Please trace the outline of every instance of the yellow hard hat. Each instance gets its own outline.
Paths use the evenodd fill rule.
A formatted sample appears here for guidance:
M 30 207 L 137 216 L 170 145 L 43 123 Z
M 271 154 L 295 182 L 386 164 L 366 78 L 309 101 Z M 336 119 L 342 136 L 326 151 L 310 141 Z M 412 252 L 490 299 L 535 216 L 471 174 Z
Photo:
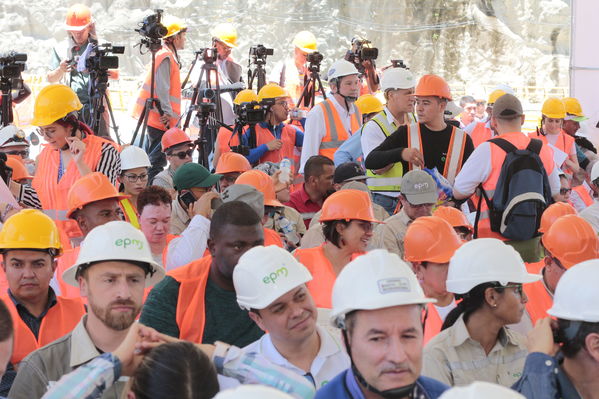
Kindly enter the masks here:
M 247 103 L 251 102 L 258 101 L 258 97 L 257 95 L 253 90 L 249 89 L 244 89 L 239 92 L 236 96 L 233 102 L 236 105 L 240 105 L 243 103 Z
M 561 99 L 564 104 L 567 115 L 566 118 L 567 119 L 573 120 L 577 122 L 581 122 L 588 119 L 583 113 L 581 105 L 578 99 L 571 97 L 568 97 Z
M 311 32 L 307 31 L 301 31 L 296 34 L 293 40 L 293 44 L 298 48 L 303 51 L 307 53 L 312 53 L 317 51 L 317 43 L 316 38 Z
M 277 84 L 275 83 L 270 83 L 263 86 L 260 90 L 258 94 L 258 101 L 260 102 L 264 99 L 274 99 L 284 97 L 289 97 L 288 92 Z
M 24 249 L 47 250 L 52 250 L 54 256 L 60 254 L 62 248 L 58 228 L 52 219 L 39 210 L 31 209 L 24 209 L 8 218 L 0 231 L 0 251 L 3 252 L 9 249 Z
M 167 29 L 167 34 L 162 38 L 167 38 L 175 35 L 181 32 L 185 32 L 187 30 L 187 26 L 182 19 L 172 16 L 167 17 L 169 18 L 165 18 L 164 25 Z
M 556 119 L 564 119 L 566 115 L 566 110 L 563 102 L 559 99 L 554 97 L 549 97 L 543 104 L 541 112 L 545 116 L 549 118 Z
M 492 105 L 496 102 L 498 98 L 506 94 L 506 92 L 502 90 L 498 89 L 497 89 L 490 93 L 487 103 L 488 105 Z
M 366 115 L 372 113 L 378 113 L 382 111 L 384 107 L 381 101 L 375 96 L 371 94 L 366 94 L 361 96 L 356 100 L 355 104 L 362 115 Z
M 233 48 L 237 48 L 237 32 L 235 28 L 232 24 L 228 23 L 220 23 L 213 29 L 212 33 L 212 37 L 222 42 L 229 47 Z
M 64 117 L 71 112 L 79 110 L 83 107 L 76 93 L 68 86 L 60 84 L 53 84 L 45 87 L 40 91 L 35 100 L 33 114 L 33 118 L 31 124 L 35 126 L 47 126 Z

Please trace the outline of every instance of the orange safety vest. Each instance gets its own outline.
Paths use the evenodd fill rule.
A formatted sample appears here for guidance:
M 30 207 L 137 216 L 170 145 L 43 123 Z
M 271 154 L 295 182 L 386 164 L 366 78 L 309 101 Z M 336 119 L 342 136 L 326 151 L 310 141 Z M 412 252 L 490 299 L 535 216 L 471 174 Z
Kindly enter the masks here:
M 273 151 L 268 151 L 260 158 L 259 163 L 269 162 L 280 163 L 285 158 L 289 159 L 292 163 L 292 169 L 294 176 L 297 169 L 294 159 L 294 154 L 296 138 L 296 129 L 285 123 L 281 133 L 281 140 L 283 144 L 279 150 Z M 261 127 L 260 125 L 255 125 L 256 141 L 256 147 L 267 143 L 275 139 L 275 137 L 269 129 Z
M 317 247 L 309 248 L 299 248 L 293 253 L 297 260 L 307 268 L 313 277 L 311 281 L 306 284 L 314 301 L 317 308 L 323 308 L 332 309 L 332 303 L 331 298 L 333 286 L 337 276 L 334 271 L 331 263 L 324 253 L 324 244 Z M 365 253 L 361 252 L 352 254 L 352 260 Z
M 486 122 L 478 122 L 470 134 L 473 144 L 475 148 L 482 143 L 492 138 L 493 137 L 493 133 L 491 129 L 486 127 Z
M 464 152 L 466 141 L 466 133 L 462 130 L 452 125 L 452 131 L 447 153 L 443 174 L 443 175 L 452 185 L 457 174 L 462 169 Z M 413 123 L 407 126 L 408 148 L 417 148 L 424 156 L 424 151 L 420 131 L 421 127 L 421 123 Z M 412 163 L 409 163 L 409 170 L 420 169 L 419 167 L 414 167 Z
M 169 100 L 172 111 L 177 115 L 169 119 L 169 127 L 175 127 L 181 114 L 181 93 L 180 68 L 175 56 L 168 47 L 164 46 L 156 53 L 154 74 L 164 59 L 168 57 L 170 64 Z M 134 106 L 133 113 L 134 118 L 139 119 L 142 113 L 146 100 L 151 96 L 151 64 L 149 65 L 144 83 L 140 90 L 137 100 Z M 160 130 L 166 130 L 166 126 L 160 121 L 160 114 L 154 105 L 150 110 L 148 118 L 148 125 Z M 157 98 L 156 92 L 154 95 Z
M 594 201 L 591 195 L 585 188 L 582 184 L 572 188 L 572 191 L 575 192 L 584 203 L 586 207 L 592 205 Z
M 220 127 L 216 139 L 216 147 L 220 150 L 221 154 L 231 151 L 231 146 L 239 146 L 239 138 L 238 134 L 233 135 L 232 131 L 224 127 Z
M 343 142 L 349 138 L 350 133 L 346 130 L 336 109 L 331 99 L 328 99 L 316 105 L 322 109 L 326 130 L 325 136 L 322 140 L 320 146 L 319 155 L 326 156 L 332 160 L 336 151 Z M 352 133 L 358 130 L 362 124 L 362 117 L 355 104 L 351 104 L 354 111 L 350 116 L 350 127 Z
M 264 246 L 269 246 L 273 245 L 277 246 L 281 248 L 285 248 L 281 237 L 275 230 L 268 228 L 264 228 Z
M 36 173 L 31 184 L 38 194 L 44 212 L 54 220 L 59 230 L 62 244 L 64 249 L 72 248 L 71 239 L 81 237 L 82 234 L 75 220 L 67 218 L 66 214 L 68 209 L 67 200 L 68 193 L 71 187 L 81 176 L 75 163 L 70 161 L 62 178 L 58 181 L 58 172 L 60 161 L 60 151 L 46 145 L 38 157 Z M 84 163 L 94 172 L 100 160 L 103 143 L 109 143 L 114 146 L 112 142 L 94 135 L 88 135 L 82 140 L 86 146 L 84 157 Z
M 547 310 L 553 305 L 553 299 L 546 289 L 542 279 L 533 283 L 525 284 L 523 285 L 524 291 L 528 299 L 526 304 L 526 308 L 533 325 L 535 325 L 537 321 L 542 318 L 548 317 Z
M 210 270 L 212 259 L 209 255 L 172 271 L 167 274 L 180 283 L 176 314 L 176 321 L 179 328 L 179 338 L 196 343 L 201 343 L 202 341 L 205 324 L 205 296 L 206 286 Z
M 440 332 L 443 322 L 435 306 L 431 302 L 427 306 L 427 316 L 424 327 L 424 346 L 435 336 Z
M 557 139 L 554 146 L 565 153 L 569 156 L 572 152 L 572 148 L 575 144 L 575 139 L 571 136 L 566 133 L 561 129 L 558 139 Z M 537 131 L 536 133 L 532 133 L 533 138 L 539 139 L 546 145 L 550 144 L 549 143 L 546 136 Z
M 491 156 L 491 172 L 486 181 L 481 184 L 490 201 L 492 200 L 506 154 L 499 146 L 490 144 Z M 496 238 L 507 242 L 507 239 L 498 233 L 491 231 L 489 215 L 489 211 L 485 200 L 482 200 L 481 207 L 481 213 L 478 228 L 478 238 Z M 525 149 L 530 142 L 531 138 L 520 132 L 512 132 L 497 136 L 508 141 L 519 149 Z M 552 155 L 552 151 L 548 151 L 548 147 L 543 146 L 540 153 L 540 157 L 548 176 L 553 172 L 554 162 Z M 478 205 L 479 198 L 475 198 L 475 204 Z
M 23 321 L 19 315 L 16 307 L 8 295 L 4 294 L 0 298 L 5 303 L 11 314 L 15 330 L 14 335 L 13 351 L 11 359 L 11 364 L 16 365 L 25 357 L 30 353 L 49 343 L 54 341 L 71 332 L 85 313 L 85 309 L 81 300 L 74 298 L 64 298 L 58 295 L 56 304 L 50 308 L 42 320 L 37 339 L 29 328 Z
M 125 220 L 131 224 L 138 229 L 140 229 L 140 223 L 139 225 L 138 215 L 136 207 L 128 197 L 119 201 L 119 204 L 122 210 L 125 217 Z

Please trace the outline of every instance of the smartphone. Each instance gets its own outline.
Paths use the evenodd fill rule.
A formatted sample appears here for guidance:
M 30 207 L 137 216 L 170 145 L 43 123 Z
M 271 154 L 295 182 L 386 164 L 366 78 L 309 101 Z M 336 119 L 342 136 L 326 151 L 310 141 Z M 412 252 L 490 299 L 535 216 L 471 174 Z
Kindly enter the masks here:
M 184 203 L 187 208 L 189 208 L 191 204 L 195 203 L 197 200 L 193 193 L 190 191 L 188 191 L 181 195 L 180 196 L 180 200 Z

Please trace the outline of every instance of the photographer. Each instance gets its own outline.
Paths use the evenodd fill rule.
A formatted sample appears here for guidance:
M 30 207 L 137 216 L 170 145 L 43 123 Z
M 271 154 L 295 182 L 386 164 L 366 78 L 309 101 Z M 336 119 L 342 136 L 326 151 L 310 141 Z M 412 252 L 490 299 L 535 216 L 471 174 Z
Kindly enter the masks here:
M 247 157 L 251 165 L 255 165 L 259 163 L 269 162 L 278 163 L 286 158 L 293 162 L 294 158 L 294 153 L 296 148 L 300 151 L 303 144 L 304 134 L 300 129 L 292 125 L 283 122 L 288 119 L 289 111 L 289 93 L 274 82 L 263 87 L 258 94 L 258 101 L 262 103 L 269 99 L 273 104 L 268 106 L 266 114 L 266 120 L 255 125 L 255 138 L 256 148 L 251 148 Z M 244 132 L 243 141 L 243 145 L 250 145 L 251 132 L 249 128 Z M 292 165 L 293 173 L 293 177 L 297 169 L 297 165 Z
M 53 48 L 50 66 L 51 70 L 47 73 L 47 80 L 51 83 L 62 83 L 69 86 L 74 90 L 83 106 L 78 114 L 79 120 L 91 124 L 91 101 L 88 88 L 90 78 L 89 73 L 77 71 L 77 61 L 90 43 L 98 43 L 98 38 L 96 32 L 95 22 L 92 17 L 91 10 L 83 4 L 74 4 L 67 12 L 65 26 L 68 37 Z M 98 135 L 108 137 L 109 132 L 107 115 L 103 115 L 103 123 L 101 123 Z
M 162 114 L 153 106 L 149 111 L 147 131 L 148 135 L 146 150 L 152 165 L 149 171 L 148 181 L 152 181 L 155 175 L 162 171 L 167 161 L 161 150 L 161 138 L 168 129 L 176 126 L 181 113 L 181 89 L 180 72 L 181 64 L 177 51 L 185 47 L 187 26 L 180 20 L 171 16 L 170 20 L 164 24 L 167 30 L 162 47 L 156 52 L 155 59 L 154 72 L 149 68 L 132 114 L 136 119 L 140 118 L 146 101 L 151 95 L 152 72 L 154 75 L 154 97 L 159 100 Z
M 378 56 L 378 49 L 369 46 L 371 42 L 369 40 L 353 38 L 351 48 L 347 53 L 345 59 L 353 63 L 362 75 L 362 85 L 360 94 L 373 94 L 378 91 L 380 82 L 376 69 L 374 61 Z

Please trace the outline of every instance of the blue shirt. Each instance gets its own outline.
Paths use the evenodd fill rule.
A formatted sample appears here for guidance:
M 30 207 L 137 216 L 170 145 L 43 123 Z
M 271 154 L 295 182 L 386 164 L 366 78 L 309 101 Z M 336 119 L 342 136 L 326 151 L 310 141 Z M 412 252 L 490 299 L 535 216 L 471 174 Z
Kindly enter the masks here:
M 335 378 L 318 390 L 314 399 L 366 399 L 358 383 L 351 368 L 337 375 Z M 450 388 L 444 384 L 431 378 L 421 376 L 417 379 L 416 384 L 420 394 L 425 396 L 418 396 L 418 398 L 429 399 L 436 399 L 445 391 Z
M 355 132 L 345 141 L 341 145 L 337 150 L 334 155 L 334 163 L 336 167 L 344 163 L 349 162 L 354 162 L 358 163 L 364 167 L 364 162 L 362 149 L 361 142 L 361 136 L 363 126 Z
M 555 358 L 543 353 L 537 352 L 533 352 L 527 356 L 521 378 L 512 386 L 512 389 L 522 394 L 528 399 L 582 399 L 560 365 L 560 357 Z
M 267 144 L 263 144 L 253 149 L 250 149 L 249 155 L 245 156 L 251 164 L 254 165 L 258 163 L 260 159 L 268 150 Z M 281 123 L 274 127 L 267 122 L 259 122 L 258 126 L 269 130 L 276 139 L 281 139 L 282 131 L 287 124 Z M 302 147 L 303 144 L 304 134 L 300 129 L 293 125 L 288 125 L 295 129 L 296 133 L 295 147 Z M 248 127 L 242 135 L 242 145 L 249 146 L 250 131 Z

